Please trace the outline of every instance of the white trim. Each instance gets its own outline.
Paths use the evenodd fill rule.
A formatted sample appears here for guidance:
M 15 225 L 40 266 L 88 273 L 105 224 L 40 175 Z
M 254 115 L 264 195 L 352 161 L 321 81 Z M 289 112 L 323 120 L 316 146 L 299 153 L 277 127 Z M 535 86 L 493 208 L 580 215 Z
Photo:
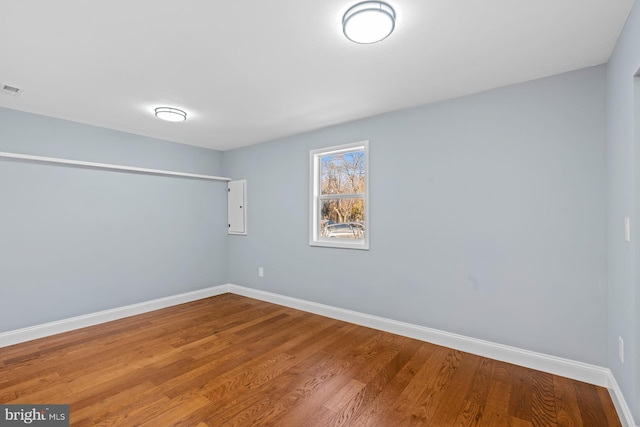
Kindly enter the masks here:
M 336 319 L 396 334 L 440 345 L 478 355 L 582 381 L 604 387 L 609 387 L 609 370 L 598 366 L 482 340 L 425 327 L 325 305 L 231 284 L 228 291 L 236 294 L 298 309 Z
M 268 292 L 231 284 L 227 284 L 213 287 L 108 310 L 8 332 L 0 333 L 0 348 L 7 346 L 110 321 L 226 293 L 232 293 L 372 328 L 440 345 L 485 357 L 518 365 L 608 388 L 618 415 L 624 427 L 635 427 L 632 414 L 611 370 L 606 368 L 509 346 L 494 343 L 434 329 L 357 312 Z
M 348 310 L 241 286 L 229 284 L 229 292 L 240 295 L 313 313 L 324 316 L 416 339 L 501 361 L 608 388 L 618 415 L 624 427 L 635 427 L 631 412 L 617 383 L 610 369 L 585 363 L 468 337 L 439 330 Z
M 309 169 L 310 177 L 309 184 L 310 188 L 309 193 L 310 201 L 309 220 L 310 224 L 309 235 L 309 246 L 364 250 L 369 250 L 370 232 L 369 185 L 370 187 L 369 166 L 369 140 L 357 142 L 312 150 L 310 152 L 310 158 Z M 364 198 L 364 218 L 365 234 L 363 239 L 356 239 L 349 241 L 346 239 L 339 240 L 333 239 L 324 239 L 319 236 L 317 227 L 320 210 L 319 202 L 321 199 L 319 192 L 319 180 L 320 156 L 326 154 L 332 154 L 352 151 L 362 148 L 365 155 L 365 188 L 364 193 L 356 193 L 358 197 Z M 338 195 L 329 198 L 345 198 L 352 197 L 352 195 Z
M 142 168 L 102 163 L 90 162 L 48 157 L 13 153 L 4 152 L 0 152 L 0 157 L 23 160 L 48 163 L 63 164 L 118 171 L 129 171 L 157 175 L 176 176 L 202 179 L 226 181 L 230 181 L 231 178 L 205 175 L 179 172 L 155 169 Z
M 609 380 L 608 389 L 615 407 L 618 414 L 623 427 L 636 427 L 631 411 L 613 374 L 609 369 Z
M 221 294 L 229 292 L 229 285 L 222 285 L 153 300 L 79 316 L 21 329 L 0 333 L 0 348 L 40 338 L 98 324 L 152 311 Z

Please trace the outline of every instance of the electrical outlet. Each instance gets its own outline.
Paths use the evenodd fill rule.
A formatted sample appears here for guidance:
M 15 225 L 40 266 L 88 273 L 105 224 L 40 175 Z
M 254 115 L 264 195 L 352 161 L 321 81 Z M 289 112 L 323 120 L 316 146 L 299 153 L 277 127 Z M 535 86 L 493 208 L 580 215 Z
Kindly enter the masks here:
M 259 267 L 258 272 L 258 276 L 260 277 L 264 277 L 264 271 L 263 267 Z
M 624 363 L 624 342 L 622 338 L 623 337 L 619 337 L 619 358 L 621 363 Z

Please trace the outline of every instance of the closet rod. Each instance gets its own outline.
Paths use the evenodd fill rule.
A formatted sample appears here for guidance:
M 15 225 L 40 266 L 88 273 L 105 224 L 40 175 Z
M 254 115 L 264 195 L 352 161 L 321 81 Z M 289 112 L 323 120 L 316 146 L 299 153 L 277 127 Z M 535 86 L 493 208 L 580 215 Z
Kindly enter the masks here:
M 119 171 L 130 171 L 157 175 L 178 176 L 183 177 L 203 179 L 225 181 L 231 181 L 231 178 L 207 175 L 195 174 L 155 169 L 141 168 L 102 163 L 89 162 L 72 160 L 57 158 L 29 155 L 4 152 L 0 152 L 0 157 L 25 160 L 40 162 L 72 165 Z

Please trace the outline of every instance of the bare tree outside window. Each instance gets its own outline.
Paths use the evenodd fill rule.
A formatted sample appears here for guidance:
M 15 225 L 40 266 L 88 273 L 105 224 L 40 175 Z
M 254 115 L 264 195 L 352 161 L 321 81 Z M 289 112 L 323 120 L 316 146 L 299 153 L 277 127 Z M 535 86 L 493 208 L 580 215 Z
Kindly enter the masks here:
M 318 153 L 314 155 L 312 162 L 316 176 L 314 181 L 317 186 L 314 192 L 316 194 L 313 208 L 316 213 L 315 236 L 326 241 L 350 241 L 355 244 L 357 240 L 363 243 L 367 233 L 366 224 L 366 180 L 367 162 L 365 146 L 355 146 L 351 149 L 338 147 L 332 147 L 337 149 Z
M 321 195 L 327 195 L 364 194 L 365 182 L 364 151 L 356 151 L 325 156 L 321 158 Z M 333 223 L 341 223 L 359 221 L 364 221 L 364 198 L 337 199 L 331 200 L 322 205 L 322 217 Z

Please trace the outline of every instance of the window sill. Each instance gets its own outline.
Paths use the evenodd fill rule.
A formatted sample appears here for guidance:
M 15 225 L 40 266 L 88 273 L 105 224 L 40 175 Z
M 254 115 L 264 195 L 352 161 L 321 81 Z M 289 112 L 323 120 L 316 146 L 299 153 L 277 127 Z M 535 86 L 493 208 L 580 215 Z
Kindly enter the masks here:
M 319 240 L 315 241 L 310 241 L 309 244 L 311 246 L 324 247 L 333 248 L 348 249 L 365 250 L 369 250 L 369 245 L 367 241 L 360 241 L 351 243 L 351 242 L 338 241 L 328 240 Z

